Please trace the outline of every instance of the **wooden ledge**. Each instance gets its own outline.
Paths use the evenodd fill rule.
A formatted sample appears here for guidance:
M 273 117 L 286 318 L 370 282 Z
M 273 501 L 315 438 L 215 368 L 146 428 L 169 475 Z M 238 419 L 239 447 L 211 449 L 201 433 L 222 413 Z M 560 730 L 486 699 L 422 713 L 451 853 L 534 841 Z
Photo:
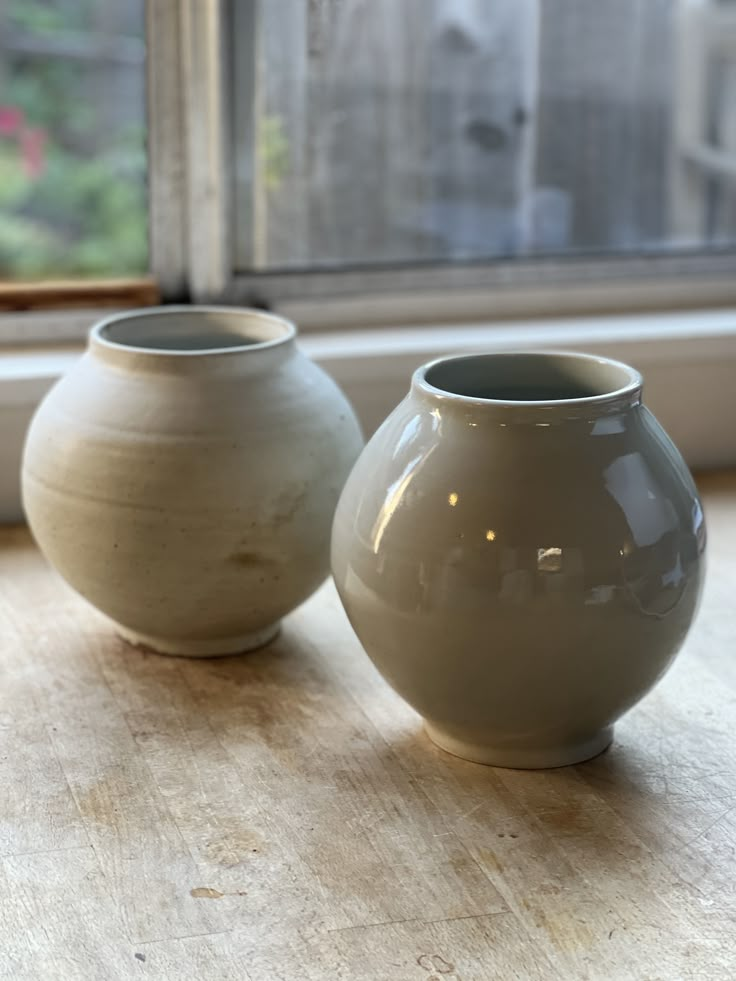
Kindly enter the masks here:
M 64 281 L 47 281 L 17 283 L 0 281 L 0 311 L 13 311 L 91 307 L 134 307 L 154 305 L 160 301 L 158 285 L 152 277 L 122 279 L 99 279 Z
M 131 649 L 47 567 L 24 528 L 0 529 L 0 909 L 0 947 L 8 952 L 7 978 L 213 977 L 254 981 L 423 981 L 696 979 L 736 978 L 736 682 L 734 592 L 736 581 L 736 474 L 721 474 L 701 480 L 710 536 L 709 574 L 700 616 L 676 664 L 656 690 L 618 724 L 612 749 L 587 764 L 553 771 L 522 772 L 481 767 L 447 756 L 429 743 L 415 714 L 383 682 L 361 650 L 329 583 L 287 620 L 279 641 L 250 655 L 194 662 Z

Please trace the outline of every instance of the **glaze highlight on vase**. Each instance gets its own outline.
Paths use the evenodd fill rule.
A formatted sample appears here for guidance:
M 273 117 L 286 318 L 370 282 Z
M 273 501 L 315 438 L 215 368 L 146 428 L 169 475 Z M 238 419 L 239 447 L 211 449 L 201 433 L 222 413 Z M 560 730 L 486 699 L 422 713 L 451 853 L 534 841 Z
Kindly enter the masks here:
M 49 561 L 78 592 L 114 621 L 125 639 L 161 652 L 192 656 L 236 653 L 267 643 L 277 632 L 279 622 L 322 582 L 329 570 L 329 529 L 342 484 L 362 445 L 360 430 L 349 404 L 329 377 L 298 350 L 292 323 L 258 310 L 210 307 L 162 307 L 111 316 L 92 329 L 86 354 L 46 397 L 33 420 L 25 446 L 22 479 L 24 505 L 33 534 Z
M 601 752 L 611 741 L 614 722 L 648 691 L 668 668 L 684 640 L 698 606 L 704 572 L 705 526 L 698 494 L 684 461 L 653 415 L 641 404 L 642 377 L 629 366 L 597 356 L 543 352 L 477 355 L 440 359 L 415 372 L 409 393 L 367 444 L 344 487 L 333 524 L 332 565 L 337 587 L 353 628 L 383 677 L 424 717 L 429 736 L 448 752 L 480 763 L 525 768 L 573 764 Z

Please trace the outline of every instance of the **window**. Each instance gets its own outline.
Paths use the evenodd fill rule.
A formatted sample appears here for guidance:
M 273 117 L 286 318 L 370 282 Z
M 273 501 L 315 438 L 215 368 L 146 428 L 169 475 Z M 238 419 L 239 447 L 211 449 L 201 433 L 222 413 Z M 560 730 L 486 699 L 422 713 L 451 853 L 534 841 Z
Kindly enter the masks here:
M 736 246 L 736 2 L 711 0 L 286 0 L 5 0 L 0 28 L 0 234 L 0 278 L 153 275 L 164 299 L 236 302 L 291 309 L 297 301 L 317 302 L 322 325 L 328 298 L 338 323 L 353 300 L 363 320 L 383 302 L 393 317 L 416 301 L 420 317 L 519 312 L 733 301 Z
M 0 279 L 21 280 L 42 278 L 117 277 L 145 274 L 148 268 L 145 132 L 145 61 L 143 0 L 66 0 L 62 3 L 45 0 L 5 0 L 0 8 Z
M 274 298 L 312 291 L 351 291 L 361 284 L 410 289 L 439 284 L 456 285 L 548 282 L 558 276 L 568 283 L 593 276 L 682 275 L 689 269 L 733 271 L 736 240 L 736 4 L 693 0 L 314 0 L 274 0 L 234 5 L 233 49 L 235 197 L 234 266 L 243 283 Z
M 621 254 L 709 249 L 736 244 L 735 145 L 722 145 L 736 130 L 736 38 L 729 65 L 718 50 L 702 69 L 704 89 L 696 106 L 678 94 L 696 78 L 678 79 L 677 45 L 687 54 L 700 41 L 679 0 L 395 0 L 282 0 L 260 4 L 255 73 L 238 51 L 246 50 L 253 31 L 247 4 L 236 7 L 236 106 L 241 127 L 238 151 L 250 155 L 251 165 L 240 177 L 239 215 L 236 260 L 240 269 L 282 269 L 414 262 L 469 261 L 572 253 Z M 723 174 L 697 162 L 707 141 L 724 158 Z M 677 144 L 678 130 L 692 130 L 692 142 Z

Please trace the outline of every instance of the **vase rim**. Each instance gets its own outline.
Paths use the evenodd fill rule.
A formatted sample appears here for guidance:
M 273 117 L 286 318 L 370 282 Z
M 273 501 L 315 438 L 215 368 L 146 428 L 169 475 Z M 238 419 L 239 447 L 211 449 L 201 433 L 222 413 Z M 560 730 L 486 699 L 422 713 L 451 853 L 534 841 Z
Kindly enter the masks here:
M 566 418 L 591 418 L 620 411 L 640 403 L 643 380 L 640 372 L 625 363 L 595 354 L 552 350 L 518 350 L 458 355 L 439 358 L 418 368 L 412 377 L 412 388 L 425 397 L 444 405 L 471 408 L 527 418 L 556 415 Z
M 217 305 L 167 305 L 132 309 L 114 313 L 97 322 L 89 332 L 90 345 L 106 352 L 158 358 L 188 359 L 205 357 L 218 357 L 269 350 L 288 344 L 297 336 L 297 328 L 289 319 L 259 309 Z M 217 337 L 220 343 L 209 343 Z

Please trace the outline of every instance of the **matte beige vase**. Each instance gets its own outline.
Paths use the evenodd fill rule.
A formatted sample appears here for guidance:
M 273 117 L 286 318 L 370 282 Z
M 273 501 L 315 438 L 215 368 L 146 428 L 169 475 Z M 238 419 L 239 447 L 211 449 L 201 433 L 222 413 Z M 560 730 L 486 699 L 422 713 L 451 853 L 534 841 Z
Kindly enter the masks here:
M 259 311 L 219 308 L 167 307 L 112 316 L 92 329 L 88 351 L 43 401 L 32 423 L 25 448 L 22 479 L 24 506 L 35 538 L 51 563 L 77 591 L 115 622 L 122 637 L 161 652 L 197 656 L 240 652 L 263 644 L 275 635 L 280 619 L 304 600 L 324 579 L 329 569 L 329 531 L 339 491 L 362 445 L 359 427 L 346 399 L 331 380 L 297 349 L 293 324 Z
M 536 353 L 485 355 L 444 359 L 416 371 L 409 393 L 368 444 L 346 483 L 333 524 L 332 564 L 337 587 L 355 631 L 383 676 L 425 719 L 429 735 L 443 749 L 473 761 L 512 767 L 551 767 L 578 762 L 602 751 L 611 741 L 613 723 L 654 685 L 671 663 L 690 626 L 701 591 L 705 529 L 698 494 L 681 456 L 650 412 L 641 403 L 641 377 L 623 364 L 592 356 Z

